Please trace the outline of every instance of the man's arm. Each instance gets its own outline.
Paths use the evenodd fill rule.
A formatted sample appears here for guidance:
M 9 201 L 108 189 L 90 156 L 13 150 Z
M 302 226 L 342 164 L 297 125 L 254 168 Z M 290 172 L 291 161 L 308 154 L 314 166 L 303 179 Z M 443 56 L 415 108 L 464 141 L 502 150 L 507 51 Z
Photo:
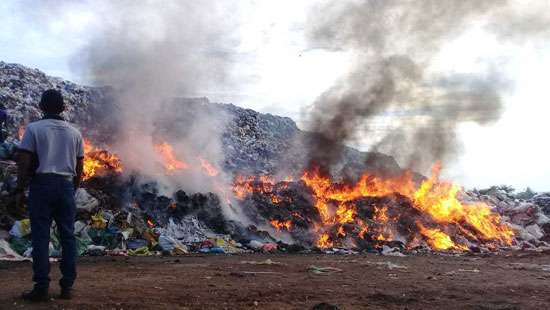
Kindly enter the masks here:
M 20 210 L 24 209 L 25 199 L 25 190 L 28 186 L 32 173 L 32 164 L 33 154 L 29 152 L 21 150 L 17 152 L 17 183 L 15 191 L 15 197 L 16 207 Z
M 20 150 L 17 154 L 17 181 L 16 192 L 24 192 L 27 187 L 28 187 L 30 179 L 32 173 L 31 168 L 32 170 L 32 161 L 33 155 L 29 152 Z
M 76 167 L 76 174 L 74 178 L 74 184 L 75 190 L 79 188 L 81 183 L 83 172 L 83 158 L 77 158 Z

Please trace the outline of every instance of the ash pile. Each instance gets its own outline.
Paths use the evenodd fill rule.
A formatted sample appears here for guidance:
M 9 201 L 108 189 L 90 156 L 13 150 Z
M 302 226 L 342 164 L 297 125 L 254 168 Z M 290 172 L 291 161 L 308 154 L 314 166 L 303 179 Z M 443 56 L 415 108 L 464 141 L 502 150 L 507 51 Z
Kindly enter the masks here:
M 180 255 L 188 253 L 296 252 L 349 253 L 374 252 L 390 255 L 430 252 L 457 253 L 480 252 L 497 252 L 504 249 L 541 251 L 548 248 L 549 220 L 544 213 L 550 211 L 550 195 L 527 192 L 517 194 L 505 187 L 465 192 L 455 185 L 439 180 L 437 168 L 429 178 L 401 169 L 393 158 L 379 153 L 363 153 L 344 146 L 339 173 L 330 173 L 319 167 L 307 167 L 299 144 L 315 138 L 312 134 L 300 131 L 291 119 L 263 114 L 231 105 L 210 103 L 207 99 L 175 99 L 165 103 L 153 122 L 155 139 L 149 147 L 155 156 L 139 163 L 150 166 L 164 174 L 146 174 L 127 165 L 129 159 L 117 153 L 118 132 L 117 105 L 111 99 L 112 89 L 80 86 L 22 66 L 0 62 L 0 100 L 6 105 L 9 118 L 6 130 L 9 137 L 2 146 L 0 169 L 0 259 L 24 259 L 30 256 L 30 230 L 26 210 L 16 210 L 14 201 L 15 173 L 14 154 L 23 126 L 41 117 L 37 105 L 41 91 L 52 87 L 60 89 L 67 100 L 66 118 L 79 126 L 87 140 L 84 187 L 77 192 L 78 216 L 75 229 L 81 255 Z M 220 133 L 220 158 L 202 158 L 203 154 L 179 153 L 174 146 L 189 131 L 194 119 L 203 114 L 221 118 L 212 122 L 214 131 Z M 51 256 L 60 255 L 56 230 L 52 227 Z M 197 190 L 180 185 L 181 178 L 202 184 Z

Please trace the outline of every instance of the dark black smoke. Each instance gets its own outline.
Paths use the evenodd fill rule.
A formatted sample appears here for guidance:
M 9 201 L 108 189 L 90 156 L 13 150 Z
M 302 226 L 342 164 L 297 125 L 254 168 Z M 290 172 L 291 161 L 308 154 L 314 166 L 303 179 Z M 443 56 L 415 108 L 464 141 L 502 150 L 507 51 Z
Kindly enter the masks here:
M 514 15 L 508 1 L 496 0 L 427 0 L 423 1 L 372 0 L 368 1 L 334 1 L 317 8 L 310 18 L 308 34 L 312 47 L 353 53 L 354 63 L 350 72 L 316 99 L 305 121 L 309 130 L 319 133 L 319 137 L 309 145 L 309 162 L 330 168 L 341 159 L 343 143 L 370 141 L 371 150 L 388 152 L 400 160 L 407 167 L 423 171 L 435 162 L 451 160 L 461 150 L 456 127 L 463 122 L 472 122 L 482 125 L 490 124 L 498 120 L 503 111 L 501 95 L 506 84 L 494 68 L 480 75 L 458 75 L 451 73 L 434 73 L 430 69 L 442 47 L 468 29 L 481 24 L 492 30 L 495 22 L 509 16 L 515 16 L 513 22 L 540 34 L 547 19 L 539 18 L 535 20 L 538 24 L 528 28 L 529 21 L 522 17 Z M 511 26 L 498 36 L 512 36 Z

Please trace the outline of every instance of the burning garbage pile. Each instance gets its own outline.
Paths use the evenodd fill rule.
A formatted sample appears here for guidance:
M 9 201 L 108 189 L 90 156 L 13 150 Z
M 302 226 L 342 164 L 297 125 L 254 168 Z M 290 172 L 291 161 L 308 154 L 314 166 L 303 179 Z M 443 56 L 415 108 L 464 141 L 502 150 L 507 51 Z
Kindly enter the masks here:
M 125 175 L 124 161 L 119 156 L 99 147 L 86 140 L 84 188 L 77 191 L 78 219 L 75 228 L 81 255 L 126 255 L 183 254 L 191 252 L 210 253 L 237 253 L 251 251 L 319 251 L 327 253 L 356 253 L 371 251 L 392 255 L 430 251 L 463 252 L 496 251 L 502 249 L 547 249 L 546 237 L 550 230 L 550 221 L 535 203 L 518 200 L 500 190 L 464 192 L 459 186 L 439 179 L 441 166 L 435 165 L 431 177 L 418 181 L 411 171 L 392 177 L 383 177 L 364 172 L 357 181 L 341 180 L 337 181 L 318 167 L 306 170 L 299 178 L 287 177 L 279 181 L 269 176 L 246 176 L 236 175 L 227 189 L 220 188 L 223 183 L 215 166 L 201 157 L 197 157 L 192 165 L 177 155 L 172 145 L 166 142 L 157 143 L 153 147 L 165 174 L 177 178 L 188 171 L 197 170 L 219 187 L 216 193 L 201 193 L 189 194 L 179 189 L 172 195 L 161 194 L 157 182 L 136 181 L 137 176 Z M 5 215 L 1 227 L 9 231 L 9 243 L 3 243 L 5 258 L 20 259 L 30 256 L 30 229 L 27 218 L 11 222 Z M 227 218 L 224 209 L 240 209 L 248 219 L 248 223 Z M 59 244 L 53 226 L 51 255 L 59 255 Z M 546 203 L 545 195 L 534 197 Z
M 436 166 L 432 176 L 423 181 L 417 188 L 410 172 L 395 178 L 386 179 L 364 173 L 356 183 L 336 183 L 317 168 L 305 172 L 298 182 L 289 181 L 275 182 L 268 178 L 236 178 L 234 191 L 248 212 L 268 219 L 277 232 L 286 232 L 302 243 L 321 248 L 339 248 L 372 249 L 381 248 L 388 243 L 397 244 L 403 249 L 411 250 L 417 248 L 428 247 L 434 250 L 468 251 L 482 247 L 489 249 L 511 246 L 514 242 L 515 232 L 490 206 L 482 202 L 463 202 L 459 200 L 460 188 L 453 184 L 439 181 L 440 166 Z
M 120 160 L 116 155 L 112 154 L 105 150 L 97 148 L 88 140 L 84 140 L 84 149 L 85 155 L 83 169 L 83 181 L 89 180 L 91 178 L 97 175 L 103 176 L 106 173 L 121 173 L 123 170 L 122 164 Z
M 83 188 L 77 192 L 78 217 L 75 226 L 81 255 L 128 255 L 179 254 L 191 252 L 214 253 L 234 253 L 251 251 L 280 252 L 318 251 L 328 253 L 356 253 L 371 251 L 394 255 L 427 251 L 440 251 L 457 253 L 514 249 L 542 250 L 549 247 L 550 221 L 544 213 L 550 211 L 548 194 L 518 195 L 501 186 L 485 190 L 464 191 L 460 187 L 439 179 L 440 166 L 436 165 L 431 176 L 426 179 L 413 172 L 402 170 L 393 157 L 377 153 L 364 153 L 342 146 L 341 152 L 346 178 L 328 173 L 323 166 L 304 167 L 303 145 L 294 142 L 311 140 L 314 135 L 299 130 L 292 119 L 263 114 L 231 105 L 210 103 L 206 98 L 179 99 L 166 103 L 156 112 L 150 141 L 144 137 L 133 143 L 151 151 L 144 157 L 117 151 L 125 149 L 116 135 L 116 122 L 103 115 L 88 117 L 96 107 L 109 111 L 114 110 L 103 91 L 48 77 L 38 71 L 0 62 L 0 80 L 7 86 L 0 89 L 12 118 L 8 132 L 10 136 L 0 148 L 0 182 L 0 240 L 0 260 L 12 257 L 19 259 L 31 253 L 28 216 L 24 210 L 15 210 L 14 192 L 16 173 L 13 157 L 22 129 L 27 122 L 41 117 L 36 104 L 42 90 L 53 85 L 63 90 L 68 102 L 68 119 L 80 126 L 86 139 Z M 59 245 L 52 226 L 52 255 L 58 255 Z M 204 142 L 210 142 L 212 136 L 219 138 L 220 148 L 209 148 Z M 192 129 L 197 120 L 209 124 L 198 131 Z M 183 143 L 190 132 L 198 136 L 189 143 Z M 291 172 L 289 177 L 278 177 L 284 171 Z M 202 185 L 194 189 L 189 187 L 198 183 Z M 175 182 L 167 188 L 165 181 Z

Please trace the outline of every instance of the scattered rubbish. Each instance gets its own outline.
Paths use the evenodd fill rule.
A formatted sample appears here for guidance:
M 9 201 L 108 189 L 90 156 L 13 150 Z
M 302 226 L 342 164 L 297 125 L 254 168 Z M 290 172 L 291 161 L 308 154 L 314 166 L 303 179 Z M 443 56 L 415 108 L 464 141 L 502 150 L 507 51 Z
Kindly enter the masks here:
M 133 249 L 128 250 L 128 255 L 131 256 L 148 256 L 152 255 L 152 254 L 146 246 L 135 249 L 131 250 Z
M 381 254 L 386 256 L 390 256 L 405 257 L 406 255 L 400 252 L 402 251 L 397 247 L 390 247 L 386 245 L 384 245 L 382 249 Z
M 394 263 L 388 261 L 384 262 L 375 262 L 367 261 L 362 264 L 371 265 L 376 265 L 385 267 L 391 270 L 396 269 L 408 269 L 408 267 L 403 265 L 394 264 Z
M 101 211 L 94 215 L 92 215 L 91 220 L 92 222 L 91 227 L 97 229 L 105 229 L 107 225 L 107 221 L 103 216 L 103 212 Z
M 165 251 L 172 253 L 174 250 L 176 246 L 176 240 L 168 236 L 164 235 L 160 235 L 159 239 L 158 240 L 159 245 L 162 250 Z
M 263 251 L 268 253 L 272 252 L 276 252 L 278 248 L 277 244 L 273 243 L 267 243 L 263 245 L 262 248 Z
M 334 267 L 323 267 L 312 265 L 310 266 L 309 266 L 307 270 L 312 273 L 318 275 L 329 275 L 335 273 L 341 272 L 344 270 Z
M 29 259 L 22 256 L 17 253 L 13 250 L 11 248 L 8 242 L 4 240 L 0 240 L 0 261 L 20 261 L 29 260 Z
M 28 238 L 12 237 L 9 242 L 9 244 L 14 251 L 21 255 L 26 256 L 25 254 L 28 249 L 31 248 L 31 240 Z
M 104 246 L 90 245 L 87 248 L 86 253 L 90 256 L 102 256 L 106 254 L 105 252 L 106 248 Z
M 130 250 L 135 250 L 141 248 L 147 248 L 148 244 L 148 241 L 143 239 L 132 239 L 134 240 L 129 240 L 127 244 L 127 248 Z
M 249 247 L 253 249 L 258 250 L 262 249 L 264 245 L 263 243 L 256 240 L 251 240 L 248 245 Z
M 278 262 L 272 261 L 271 259 L 267 259 L 263 261 L 241 261 L 241 264 L 261 265 L 285 265 L 285 264 Z
M 19 238 L 25 237 L 31 233 L 30 223 L 30 219 L 23 219 L 25 220 L 16 221 L 13 226 L 9 232 L 10 235 Z
M 0 159 L 3 160 L 13 160 L 15 159 L 15 155 L 18 145 L 15 143 L 11 141 L 5 141 L 7 142 L 0 143 Z
M 84 210 L 88 212 L 92 212 L 95 208 L 99 206 L 99 201 L 91 195 L 83 188 L 79 188 L 75 193 L 75 201 L 77 208 L 77 209 Z
M 222 248 L 218 247 L 206 247 L 198 250 L 199 253 L 203 253 L 218 254 L 224 254 L 225 252 Z

